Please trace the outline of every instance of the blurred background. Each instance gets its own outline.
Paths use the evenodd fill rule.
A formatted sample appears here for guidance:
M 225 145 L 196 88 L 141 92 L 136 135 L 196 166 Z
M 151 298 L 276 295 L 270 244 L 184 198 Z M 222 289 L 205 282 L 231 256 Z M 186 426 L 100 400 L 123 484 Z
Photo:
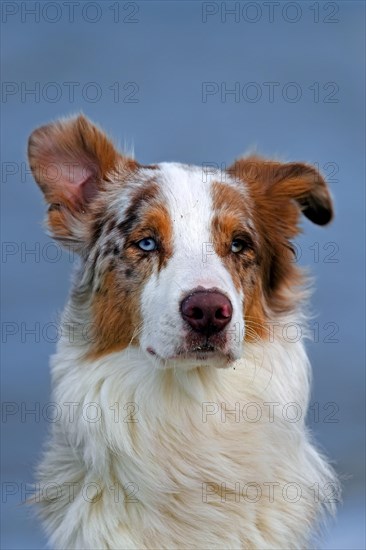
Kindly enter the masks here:
M 51 401 L 48 362 L 57 342 L 57 317 L 67 297 L 74 258 L 54 245 L 41 228 L 45 207 L 26 165 L 26 141 L 33 128 L 61 116 L 83 111 L 135 154 L 140 162 L 178 161 L 197 164 L 212 163 L 224 166 L 249 149 L 286 160 L 301 160 L 315 163 L 328 179 L 335 200 L 336 218 L 331 227 L 323 229 L 304 221 L 304 234 L 297 242 L 298 262 L 309 267 L 317 284 L 312 299 L 312 338 L 308 345 L 314 372 L 314 386 L 308 419 L 317 440 L 343 479 L 344 499 L 335 522 L 331 522 L 318 548 L 337 549 L 365 549 L 364 528 L 364 257 L 365 113 L 364 2 L 337 2 L 117 2 L 24 2 L 2 1 L 2 15 L 2 176 L 1 180 L 2 272 L 2 549 L 38 549 L 47 547 L 38 523 L 22 503 L 32 489 L 33 473 L 50 424 L 47 404 Z

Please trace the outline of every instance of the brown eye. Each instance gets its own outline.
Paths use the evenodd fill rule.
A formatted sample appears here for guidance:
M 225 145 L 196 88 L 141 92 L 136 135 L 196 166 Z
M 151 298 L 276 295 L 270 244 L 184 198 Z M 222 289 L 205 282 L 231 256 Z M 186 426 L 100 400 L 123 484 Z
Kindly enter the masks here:
M 231 244 L 231 252 L 235 253 L 239 253 L 241 252 L 246 248 L 247 244 L 243 239 L 234 239 Z

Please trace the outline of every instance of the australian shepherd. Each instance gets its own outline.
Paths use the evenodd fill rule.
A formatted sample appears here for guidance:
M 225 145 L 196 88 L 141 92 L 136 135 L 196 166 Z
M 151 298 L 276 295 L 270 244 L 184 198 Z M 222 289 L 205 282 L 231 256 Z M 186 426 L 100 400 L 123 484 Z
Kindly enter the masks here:
M 29 163 L 48 205 L 47 223 L 52 236 L 81 257 L 61 323 L 62 335 L 52 360 L 53 401 L 63 410 L 53 429 L 38 472 L 41 490 L 40 511 L 52 547 L 59 549 L 260 549 L 305 548 L 326 512 L 333 512 L 337 482 L 333 471 L 312 443 L 305 421 L 309 398 L 310 366 L 304 346 L 306 284 L 294 257 L 292 241 L 298 233 L 301 213 L 317 225 L 325 225 L 332 219 L 332 201 L 324 179 L 313 166 L 300 162 L 281 163 L 256 156 L 241 158 L 220 173 L 212 169 L 176 163 L 144 165 L 118 151 L 106 135 L 83 116 L 58 121 L 34 130 L 29 141 Z

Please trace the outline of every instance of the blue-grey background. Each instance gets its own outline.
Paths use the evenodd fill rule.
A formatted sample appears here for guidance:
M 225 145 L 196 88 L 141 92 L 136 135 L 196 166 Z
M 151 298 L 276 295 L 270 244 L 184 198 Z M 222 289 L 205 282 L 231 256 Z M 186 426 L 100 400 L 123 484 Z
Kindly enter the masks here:
M 299 240 L 299 261 L 310 268 L 317 281 L 312 301 L 314 339 L 308 345 L 314 371 L 313 408 L 308 418 L 318 441 L 344 480 L 344 503 L 321 544 L 328 549 L 364 549 L 364 379 L 363 368 L 364 336 L 364 106 L 364 2 L 275 2 L 273 18 L 267 2 L 239 2 L 236 15 L 225 14 L 225 9 L 235 8 L 235 3 L 167 2 L 78 2 L 73 16 L 63 2 L 2 2 L 2 8 L 2 215 L 2 397 L 14 414 L 2 416 L 2 473 L 3 477 L 2 548 L 45 548 L 45 540 L 37 523 L 24 505 L 24 483 L 30 483 L 49 424 L 42 415 L 42 408 L 50 399 L 48 359 L 54 348 L 57 334 L 48 323 L 55 322 L 67 296 L 72 262 L 67 252 L 59 256 L 43 231 L 41 221 L 45 211 L 40 193 L 26 167 L 25 151 L 28 136 L 34 127 L 55 118 L 82 110 L 130 149 L 134 144 L 136 158 L 144 163 L 175 160 L 190 163 L 214 162 L 227 164 L 251 147 L 269 156 L 315 162 L 329 178 L 336 208 L 336 221 L 328 228 L 319 228 L 304 220 L 305 234 Z M 25 410 L 40 406 L 40 418 L 25 414 Z M 209 81 L 212 94 L 204 98 L 201 88 Z M 240 97 L 223 93 L 239 85 Z M 269 82 L 274 83 L 274 96 L 269 98 Z

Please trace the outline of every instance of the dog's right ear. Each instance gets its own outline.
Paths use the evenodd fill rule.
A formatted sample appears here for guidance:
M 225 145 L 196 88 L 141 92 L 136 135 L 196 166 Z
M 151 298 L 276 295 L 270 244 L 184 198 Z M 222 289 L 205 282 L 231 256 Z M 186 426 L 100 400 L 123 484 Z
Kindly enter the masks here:
M 29 163 L 35 179 L 40 187 L 49 206 L 48 213 L 48 224 L 54 237 L 66 243 L 82 246 L 86 236 L 86 222 L 88 218 L 90 204 L 107 185 L 116 169 L 120 172 L 129 171 L 135 169 L 137 165 L 135 161 L 120 154 L 104 133 L 83 116 L 61 120 L 39 128 L 34 131 L 29 138 L 28 149 Z

